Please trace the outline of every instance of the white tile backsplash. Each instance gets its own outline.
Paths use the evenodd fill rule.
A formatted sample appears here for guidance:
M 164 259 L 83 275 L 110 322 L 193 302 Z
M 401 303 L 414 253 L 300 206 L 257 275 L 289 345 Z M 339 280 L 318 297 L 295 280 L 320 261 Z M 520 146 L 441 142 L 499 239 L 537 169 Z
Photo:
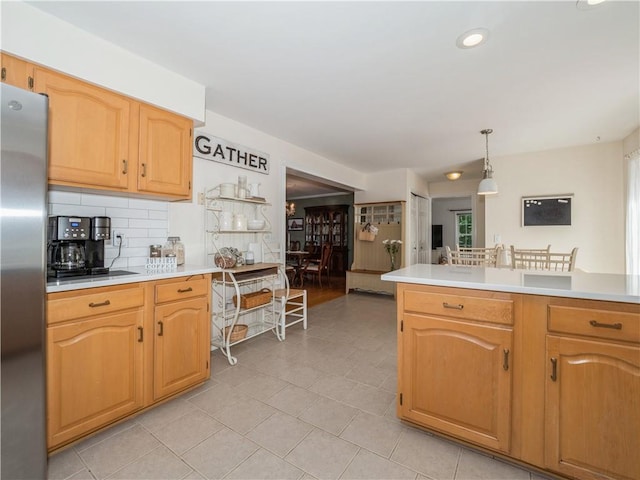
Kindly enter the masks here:
M 118 197 L 105 195 L 83 194 L 81 196 L 81 201 L 82 205 L 86 205 L 101 206 L 107 208 L 117 207 L 122 208 L 127 208 L 128 206 L 129 199 L 125 197 Z
M 49 203 L 64 204 L 70 204 L 81 205 L 81 195 L 77 193 L 64 191 L 49 191 L 48 195 L 49 197 Z
M 142 266 L 146 264 L 150 244 L 163 244 L 167 241 L 168 229 L 168 202 L 156 200 L 149 200 L 99 194 L 59 191 L 49 191 L 49 215 L 106 216 L 111 217 L 111 230 L 116 230 L 124 234 L 124 239 L 120 253 L 120 257 L 114 261 L 118 253 L 118 240 L 114 238 L 110 241 L 105 242 L 105 262 L 108 267 L 113 262 L 112 268 L 126 269 L 127 267 Z
M 112 218 L 117 218 L 119 217 L 124 218 L 149 219 L 149 210 L 138 209 L 124 208 L 106 208 L 106 215 Z

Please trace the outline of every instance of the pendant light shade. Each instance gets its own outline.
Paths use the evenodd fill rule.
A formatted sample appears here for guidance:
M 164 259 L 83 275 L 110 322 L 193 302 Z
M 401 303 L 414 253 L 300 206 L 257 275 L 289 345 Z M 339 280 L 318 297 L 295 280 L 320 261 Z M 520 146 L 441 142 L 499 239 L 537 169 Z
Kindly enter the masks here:
M 498 189 L 496 181 L 493 178 L 493 171 L 492 167 L 489 162 L 488 139 L 488 135 L 494 131 L 491 129 L 484 129 L 479 133 L 485 135 L 486 145 L 486 154 L 484 164 L 483 174 L 483 178 L 479 185 L 477 193 L 479 195 L 489 195 L 498 193 Z
M 479 195 L 487 195 L 494 194 L 498 193 L 498 189 L 496 181 L 492 177 L 492 171 L 485 170 L 483 173 L 483 178 L 479 185 L 477 193 Z

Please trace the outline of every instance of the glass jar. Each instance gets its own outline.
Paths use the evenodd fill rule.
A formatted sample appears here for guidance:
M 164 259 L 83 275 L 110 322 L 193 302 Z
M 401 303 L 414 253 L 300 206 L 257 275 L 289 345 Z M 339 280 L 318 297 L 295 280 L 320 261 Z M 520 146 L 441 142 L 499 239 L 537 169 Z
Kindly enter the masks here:
M 242 199 L 246 198 L 247 194 L 247 177 L 243 175 L 242 175 L 238 177 L 237 196 L 238 198 Z
M 185 262 L 185 251 L 184 244 L 180 240 L 180 236 L 169 236 L 167 242 L 163 248 L 163 256 L 168 257 L 166 256 L 175 255 L 176 259 L 177 265 L 183 265 Z
M 162 246 L 158 244 L 154 244 L 149 246 L 150 251 L 149 252 L 149 257 L 152 258 L 160 258 L 162 255 Z

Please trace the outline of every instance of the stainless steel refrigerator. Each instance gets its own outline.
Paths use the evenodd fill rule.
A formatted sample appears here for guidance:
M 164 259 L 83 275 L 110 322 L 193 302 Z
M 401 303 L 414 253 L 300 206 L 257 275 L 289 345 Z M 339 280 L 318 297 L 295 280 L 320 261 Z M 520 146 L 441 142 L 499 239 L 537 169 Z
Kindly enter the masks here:
M 0 83 L 1 120 L 0 207 L 0 308 L 1 338 L 1 373 L 0 474 L 2 479 L 44 479 L 47 475 L 45 404 L 45 337 L 46 239 L 47 193 L 47 127 L 48 99 L 44 96 Z

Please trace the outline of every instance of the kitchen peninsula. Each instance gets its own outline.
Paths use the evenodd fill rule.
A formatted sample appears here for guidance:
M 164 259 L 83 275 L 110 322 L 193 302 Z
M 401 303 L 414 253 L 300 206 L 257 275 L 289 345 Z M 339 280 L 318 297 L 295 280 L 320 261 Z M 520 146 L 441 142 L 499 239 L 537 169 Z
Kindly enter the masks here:
M 589 479 L 596 478 L 640 479 L 640 349 L 640 277 L 580 272 L 548 272 L 457 266 L 418 264 L 382 275 L 382 280 L 397 282 L 398 364 L 398 395 L 397 414 L 403 420 L 500 456 L 569 478 Z

